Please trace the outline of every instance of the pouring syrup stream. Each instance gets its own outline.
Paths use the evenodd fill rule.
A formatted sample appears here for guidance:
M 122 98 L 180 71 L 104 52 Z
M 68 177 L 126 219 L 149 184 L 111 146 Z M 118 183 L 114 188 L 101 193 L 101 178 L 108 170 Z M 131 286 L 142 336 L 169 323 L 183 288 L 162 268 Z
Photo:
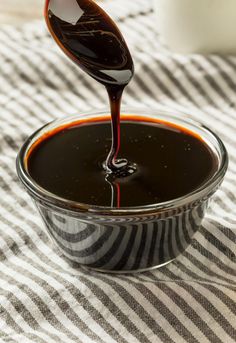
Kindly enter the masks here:
M 45 9 L 45 16 L 48 27 L 54 39 L 67 56 L 80 67 L 89 75 L 97 81 L 105 86 L 109 95 L 112 121 L 112 145 L 104 166 L 107 174 L 111 174 L 113 179 L 127 176 L 135 172 L 136 166 L 125 159 L 119 159 L 118 157 L 120 146 L 120 107 L 123 91 L 132 78 L 134 73 L 134 67 L 131 55 L 124 39 L 117 26 L 109 16 L 92 0 L 46 0 Z M 115 194 L 117 187 L 117 181 L 114 185 Z

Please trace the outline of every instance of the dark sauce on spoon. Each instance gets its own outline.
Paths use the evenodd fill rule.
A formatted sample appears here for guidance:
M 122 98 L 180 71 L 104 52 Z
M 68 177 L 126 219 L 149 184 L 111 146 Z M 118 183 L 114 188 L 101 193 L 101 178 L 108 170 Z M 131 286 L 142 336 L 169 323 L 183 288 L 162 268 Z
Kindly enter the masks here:
M 46 0 L 45 15 L 47 24 L 52 35 L 55 40 L 65 53 L 79 66 L 88 74 L 106 87 L 110 100 L 112 123 L 112 139 L 111 148 L 104 166 L 108 173 L 125 176 L 129 174 L 129 170 L 135 170 L 135 165 L 130 163 L 124 159 L 118 159 L 120 144 L 120 107 L 123 90 L 133 77 L 134 69 L 132 58 L 126 43 L 121 33 L 116 25 L 108 15 L 92 0 Z

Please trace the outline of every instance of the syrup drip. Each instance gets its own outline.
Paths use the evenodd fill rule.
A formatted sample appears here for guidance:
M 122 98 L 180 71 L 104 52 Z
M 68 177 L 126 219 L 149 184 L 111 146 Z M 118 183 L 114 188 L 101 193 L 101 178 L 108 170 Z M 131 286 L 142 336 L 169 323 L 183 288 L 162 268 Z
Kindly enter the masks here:
M 118 178 L 128 176 L 131 169 L 132 173 L 136 170 L 136 166 L 125 159 L 118 157 L 120 149 L 120 107 L 123 90 L 133 77 L 134 69 L 132 58 L 126 43 L 121 33 L 116 25 L 108 15 L 92 0 L 46 0 L 45 15 L 47 24 L 52 35 L 55 40 L 65 53 L 80 67 L 89 75 L 106 87 L 110 101 L 112 124 L 112 141 L 111 148 L 104 165 L 106 172 Z

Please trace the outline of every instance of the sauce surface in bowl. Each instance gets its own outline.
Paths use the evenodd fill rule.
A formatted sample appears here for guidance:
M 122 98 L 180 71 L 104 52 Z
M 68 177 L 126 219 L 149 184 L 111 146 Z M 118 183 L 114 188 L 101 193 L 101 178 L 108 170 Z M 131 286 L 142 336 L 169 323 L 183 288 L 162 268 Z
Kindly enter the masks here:
M 109 121 L 106 116 L 99 118 L 95 121 L 89 120 L 77 124 L 73 123 L 50 132 L 47 136 L 36 142 L 28 157 L 27 163 L 29 174 L 42 188 L 62 198 L 86 204 L 99 206 L 126 207 L 144 206 L 172 200 L 186 195 L 197 189 L 213 176 L 217 170 L 218 164 L 216 156 L 208 146 L 200 137 L 184 128 L 158 120 L 144 121 L 133 115 L 121 121 L 121 129 L 122 144 L 120 153 L 128 160 L 134 161 L 137 167 L 136 173 L 131 171 L 129 176 L 116 175 L 116 177 L 107 175 L 103 167 L 111 142 Z

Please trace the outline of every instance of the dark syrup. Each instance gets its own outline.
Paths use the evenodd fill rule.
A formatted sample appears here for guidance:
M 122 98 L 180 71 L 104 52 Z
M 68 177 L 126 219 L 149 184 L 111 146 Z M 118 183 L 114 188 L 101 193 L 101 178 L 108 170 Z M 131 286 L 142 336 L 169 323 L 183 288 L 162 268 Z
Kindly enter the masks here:
M 46 0 L 45 15 L 50 32 L 58 44 L 69 57 L 88 74 L 106 87 L 110 100 L 112 124 L 112 139 L 110 139 L 110 125 L 108 120 L 102 119 L 96 123 L 88 122 L 72 127 L 66 127 L 62 130 L 53 132 L 46 138 L 36 144 L 28 157 L 28 165 L 29 173 L 37 183 L 47 190 L 61 197 L 71 200 L 92 205 L 120 207 L 142 206 L 174 199 L 192 192 L 213 175 L 217 161 L 208 147 L 200 138 L 193 135 L 181 128 L 175 128 L 159 123 L 138 122 L 138 118 L 130 118 L 122 123 L 122 131 L 120 125 L 120 107 L 123 90 L 130 81 L 134 72 L 133 62 L 128 48 L 123 37 L 116 25 L 106 13 L 92 0 Z M 118 156 L 126 157 L 122 159 Z
M 118 155 L 120 146 L 120 107 L 123 90 L 133 77 L 134 69 L 133 61 L 126 43 L 116 24 L 111 19 L 94 1 L 88 0 L 46 0 L 45 16 L 50 31 L 54 39 L 66 54 L 79 66 L 88 74 L 106 87 L 110 100 L 112 123 L 112 139 L 110 151 L 106 157 L 104 166 L 108 173 L 127 175 L 131 169 L 135 171 L 135 166 L 124 159 L 118 159 Z
M 141 206 L 168 201 L 188 194 L 196 189 L 212 177 L 217 168 L 217 159 L 208 146 L 201 138 L 182 128 L 157 121 L 149 122 L 141 121 L 137 118 L 129 116 L 122 120 L 121 129 L 122 146 L 120 150 L 121 154 L 137 162 L 138 168 L 136 172 L 132 172 L 126 177 L 116 177 L 114 182 L 106 178 L 106 173 L 102 167 L 103 162 L 109 151 L 111 141 L 109 120 L 105 117 L 95 122 L 90 121 L 71 126 L 64 127 L 51 132 L 47 137 L 39 140 L 28 155 L 28 170 L 33 179 L 43 188 L 63 198 L 86 204 L 101 206 L 126 207 Z

